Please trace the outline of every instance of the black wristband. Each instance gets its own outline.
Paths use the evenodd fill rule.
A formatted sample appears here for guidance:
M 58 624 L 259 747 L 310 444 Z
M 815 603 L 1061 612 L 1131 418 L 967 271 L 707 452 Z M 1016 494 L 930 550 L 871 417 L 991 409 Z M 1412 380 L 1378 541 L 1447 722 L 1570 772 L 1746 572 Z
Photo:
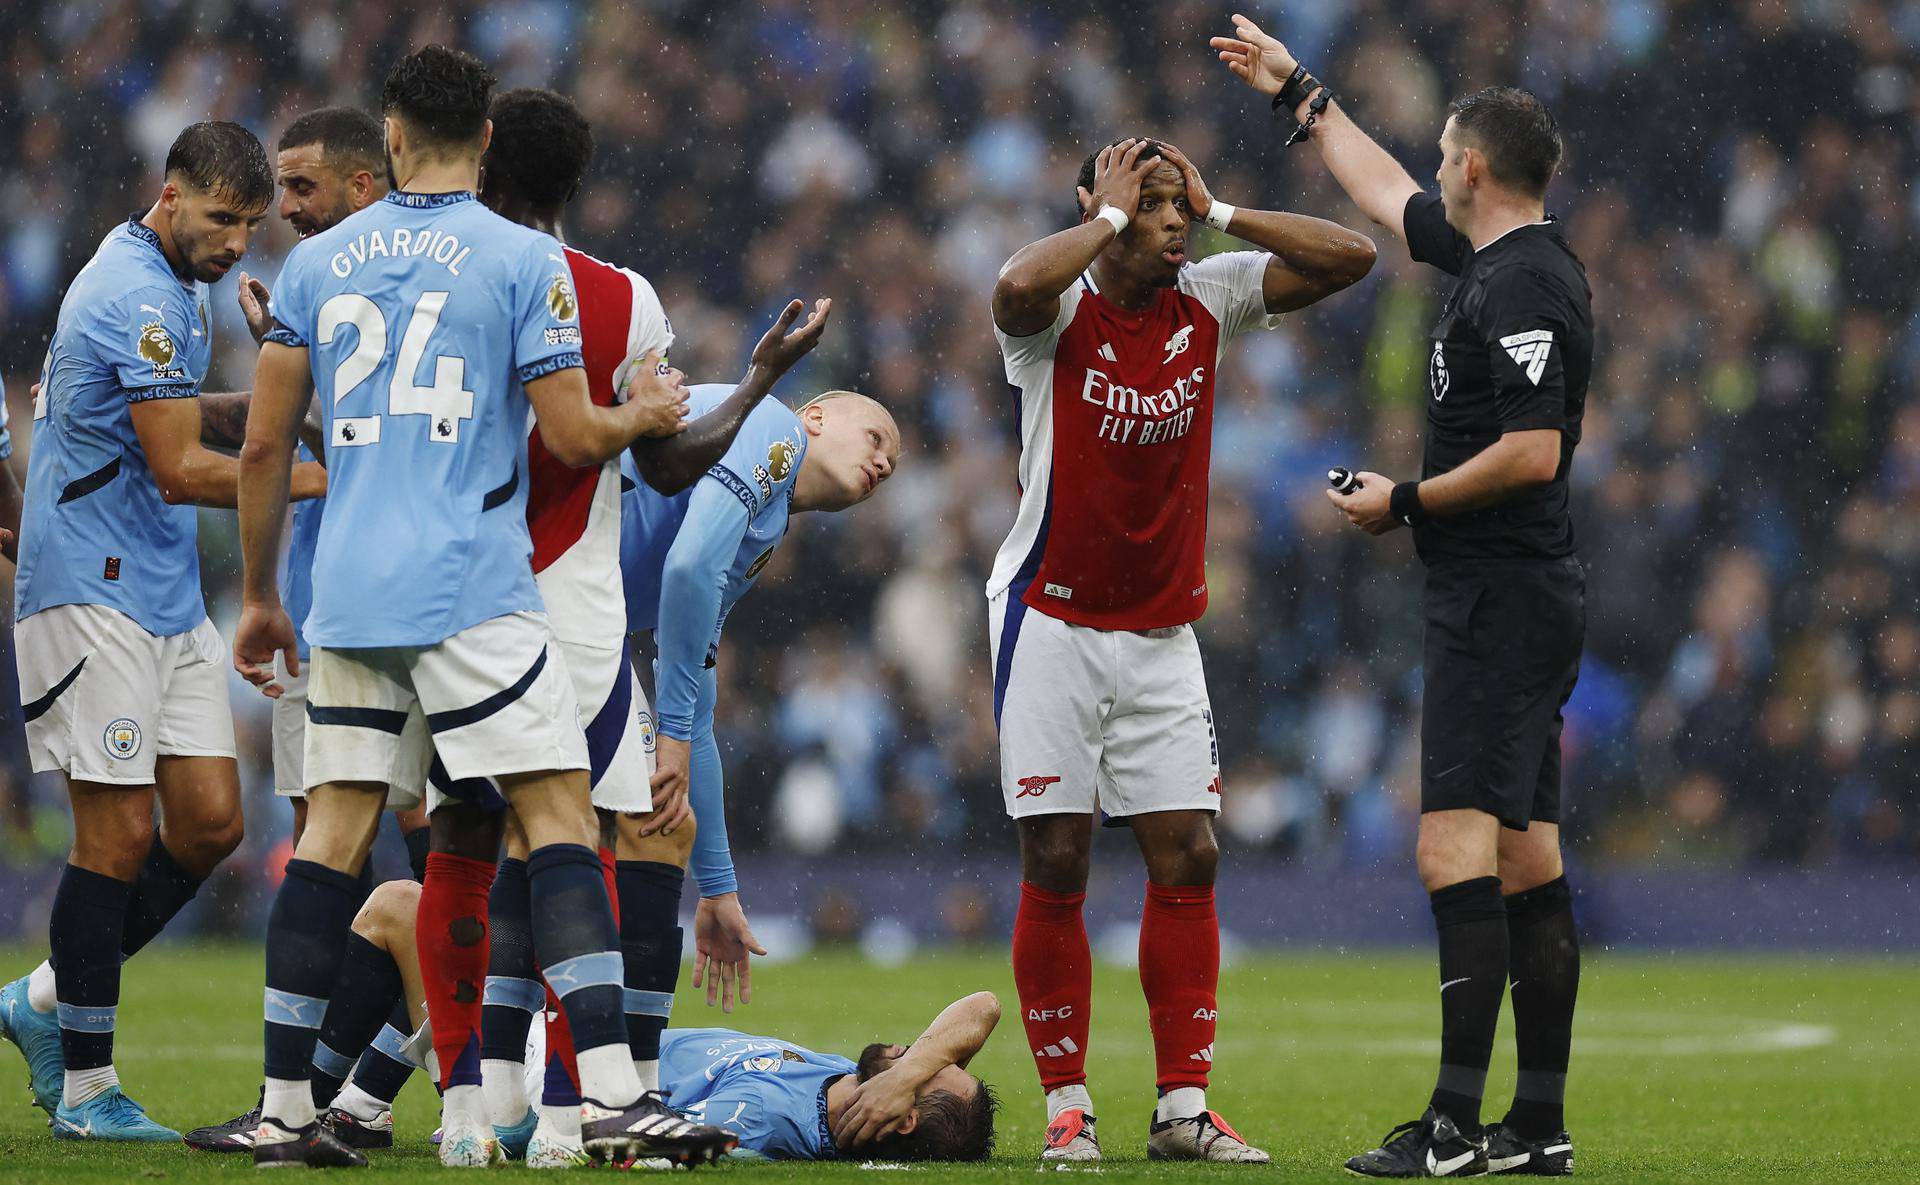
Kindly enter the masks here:
M 1315 90 L 1323 85 L 1300 64 L 1296 64 L 1296 68 L 1283 84 L 1273 101 L 1273 107 L 1276 112 L 1284 112 L 1289 117 Z
M 1417 527 L 1425 521 L 1418 493 L 1419 481 L 1409 481 L 1396 484 L 1390 493 L 1390 514 L 1397 522 L 1410 527 Z

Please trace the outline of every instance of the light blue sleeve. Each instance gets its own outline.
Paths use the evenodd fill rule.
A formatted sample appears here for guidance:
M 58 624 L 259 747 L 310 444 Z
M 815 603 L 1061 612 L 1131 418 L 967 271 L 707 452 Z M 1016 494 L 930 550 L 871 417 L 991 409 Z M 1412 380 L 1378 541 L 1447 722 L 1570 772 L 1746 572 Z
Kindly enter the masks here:
M 691 746 L 689 795 L 696 822 L 695 841 L 690 860 L 691 870 L 703 898 L 738 892 L 738 883 L 731 857 L 725 811 L 724 774 L 713 725 L 717 696 L 717 671 L 708 669 L 701 671 L 700 692 L 695 714 L 699 723 Z
M 112 373 L 127 402 L 196 396 L 199 389 L 187 366 L 187 352 L 195 326 L 188 304 L 178 291 L 168 292 L 152 287 L 134 289 L 108 304 L 90 324 L 88 336 L 94 355 Z
M 3 391 L 0 391 L 0 461 L 6 460 L 12 456 L 12 443 L 8 427 L 9 413 Z
M 680 741 L 692 740 L 696 726 L 695 709 L 700 673 L 705 669 L 719 625 L 725 589 L 750 520 L 743 502 L 722 483 L 704 478 L 695 484 L 685 516 L 664 561 L 656 636 L 659 658 L 656 709 L 663 735 Z
M 584 366 L 577 297 L 571 273 L 560 244 L 549 236 L 537 236 L 519 261 L 514 290 L 516 295 L 514 367 L 522 384 L 565 369 Z

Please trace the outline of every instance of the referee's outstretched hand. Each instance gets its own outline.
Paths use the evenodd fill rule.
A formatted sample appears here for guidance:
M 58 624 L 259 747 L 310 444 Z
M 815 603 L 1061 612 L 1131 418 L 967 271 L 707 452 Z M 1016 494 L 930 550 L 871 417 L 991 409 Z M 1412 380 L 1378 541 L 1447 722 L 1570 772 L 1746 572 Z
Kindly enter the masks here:
M 1352 493 L 1344 494 L 1332 489 L 1326 491 L 1327 497 L 1348 519 L 1352 524 L 1371 535 L 1383 535 L 1401 526 L 1391 515 L 1391 497 L 1395 482 L 1374 472 L 1362 472 L 1357 475 L 1358 487 Z

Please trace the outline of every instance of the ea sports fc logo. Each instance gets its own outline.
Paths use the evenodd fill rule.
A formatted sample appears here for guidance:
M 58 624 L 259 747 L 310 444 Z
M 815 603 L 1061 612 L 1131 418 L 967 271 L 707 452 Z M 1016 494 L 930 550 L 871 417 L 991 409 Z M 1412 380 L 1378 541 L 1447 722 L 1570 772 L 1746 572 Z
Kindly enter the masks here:
M 132 758 L 139 752 L 142 736 L 141 730 L 136 722 L 128 718 L 119 718 L 107 725 L 103 737 L 104 748 L 111 757 L 123 760 Z
M 1017 785 L 1021 788 L 1015 796 L 1017 798 L 1042 796 L 1048 787 L 1063 780 L 1061 776 L 1030 776 L 1018 780 Z

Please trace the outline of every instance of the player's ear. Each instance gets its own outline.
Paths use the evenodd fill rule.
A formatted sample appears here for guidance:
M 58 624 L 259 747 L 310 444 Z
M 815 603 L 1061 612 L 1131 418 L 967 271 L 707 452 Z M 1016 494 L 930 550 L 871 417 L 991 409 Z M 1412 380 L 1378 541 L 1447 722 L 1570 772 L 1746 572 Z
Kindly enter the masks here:
M 917 1127 L 920 1116 L 917 1103 L 915 1107 L 905 1116 L 897 1134 L 904 1135 L 912 1133 Z

